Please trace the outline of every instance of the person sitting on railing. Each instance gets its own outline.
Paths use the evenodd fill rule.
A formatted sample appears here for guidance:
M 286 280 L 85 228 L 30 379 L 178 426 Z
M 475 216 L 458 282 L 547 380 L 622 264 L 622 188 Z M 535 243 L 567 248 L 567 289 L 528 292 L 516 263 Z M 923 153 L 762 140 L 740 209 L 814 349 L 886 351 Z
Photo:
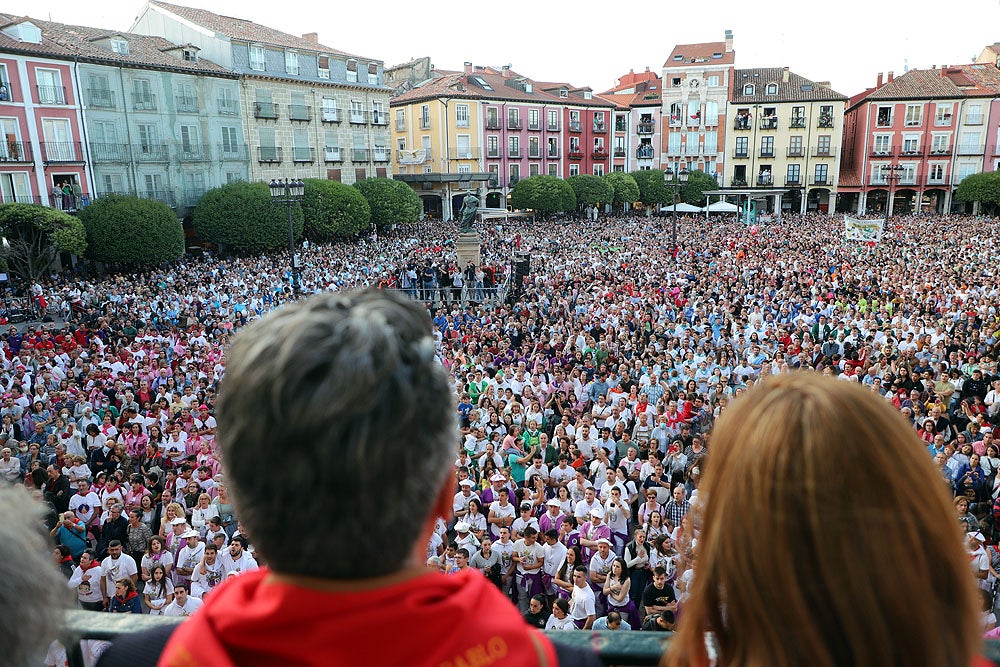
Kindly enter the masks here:
M 472 664 L 485 659 L 494 665 L 599 665 L 591 651 L 559 648 L 525 622 L 515 606 L 478 571 L 471 568 L 448 577 L 426 570 L 427 544 L 439 517 L 450 517 L 454 492 L 453 461 L 457 426 L 451 389 L 444 368 L 436 361 L 431 319 L 421 305 L 388 291 L 322 293 L 277 310 L 238 333 L 231 349 L 218 403 L 219 441 L 227 480 L 237 511 L 270 567 L 229 578 L 214 589 L 201 609 L 169 636 L 170 628 L 123 637 L 103 656 L 100 666 L 151 664 L 152 649 L 167 642 L 157 664 L 222 667 L 230 665 L 329 665 L 368 661 L 377 645 L 378 662 L 390 665 Z M 260 463 L 278 449 L 284 454 L 282 474 L 261 474 Z M 385 642 L 385 628 L 406 626 L 406 641 Z M 311 489 L 310 512 L 294 501 L 305 487 Z M 364 460 L 364 465 L 343 465 L 350 460 Z M 586 587 L 585 570 L 577 574 Z

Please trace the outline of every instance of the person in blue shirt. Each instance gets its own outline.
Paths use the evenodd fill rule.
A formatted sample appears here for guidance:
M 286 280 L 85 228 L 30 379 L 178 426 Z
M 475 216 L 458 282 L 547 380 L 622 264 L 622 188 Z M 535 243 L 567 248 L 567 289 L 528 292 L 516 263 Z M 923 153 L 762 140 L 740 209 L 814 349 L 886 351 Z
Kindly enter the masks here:
M 608 615 L 597 619 L 592 628 L 594 630 L 625 631 L 631 631 L 632 629 L 629 623 L 623 619 L 618 612 L 612 611 Z

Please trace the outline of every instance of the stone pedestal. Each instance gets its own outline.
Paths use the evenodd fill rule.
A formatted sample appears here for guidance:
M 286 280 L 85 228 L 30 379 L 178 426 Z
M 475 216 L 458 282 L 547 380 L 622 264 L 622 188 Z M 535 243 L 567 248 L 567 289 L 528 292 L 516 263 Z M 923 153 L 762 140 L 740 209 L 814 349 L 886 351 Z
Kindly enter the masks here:
M 459 233 L 456 243 L 456 252 L 458 265 L 463 271 L 471 261 L 477 268 L 481 262 L 481 246 L 478 232 L 474 232 Z

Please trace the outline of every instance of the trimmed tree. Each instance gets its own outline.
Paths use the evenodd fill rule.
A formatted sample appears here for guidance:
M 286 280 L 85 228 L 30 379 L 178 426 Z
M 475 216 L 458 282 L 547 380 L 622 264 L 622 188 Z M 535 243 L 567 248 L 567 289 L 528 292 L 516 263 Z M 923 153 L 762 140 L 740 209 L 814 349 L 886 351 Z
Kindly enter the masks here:
M 410 186 L 403 182 L 388 178 L 373 178 L 357 182 L 354 186 L 363 195 L 369 206 L 371 223 L 380 228 L 384 228 L 399 224 L 410 224 L 418 221 L 422 210 L 422 205 L 419 198 Z
M 519 180 L 511 191 L 510 200 L 512 207 L 519 209 L 532 209 L 544 216 L 559 212 L 572 211 L 576 209 L 577 203 L 576 196 L 572 187 L 564 180 L 557 177 L 546 175 L 538 175 Z
M 100 198 L 80 211 L 79 216 L 86 229 L 88 245 L 87 257 L 104 263 L 131 266 L 140 266 L 178 259 L 184 252 L 184 233 L 181 223 L 170 207 L 164 202 L 124 195 L 110 195 Z
M 26 281 L 31 282 L 47 273 L 55 261 L 59 252 L 69 252 L 82 257 L 87 249 L 87 233 L 83 223 L 76 217 L 62 211 L 40 205 L 12 203 L 0 205 L 0 231 L 10 246 L 0 248 L 0 254 L 7 264 L 8 269 Z
M 987 213 L 995 213 L 1000 207 L 1000 172 L 983 172 L 966 176 L 957 187 L 955 193 L 955 199 L 964 202 L 978 202 L 985 208 Z
M 203 195 L 194 209 L 192 221 L 197 235 L 206 241 L 228 248 L 244 251 L 258 251 L 268 249 L 286 248 L 288 243 L 288 223 L 286 205 L 273 203 L 267 184 L 237 181 L 210 190 Z M 301 238 L 303 227 L 303 212 L 301 206 L 291 205 L 293 233 L 296 239 Z
M 578 207 L 612 202 L 614 194 L 612 189 L 606 181 L 598 176 L 587 174 L 570 176 L 566 181 L 574 190 Z
M 707 190 L 714 190 L 719 189 L 718 183 L 714 177 L 700 170 L 694 170 L 689 173 L 688 181 L 681 190 L 681 200 L 689 204 L 701 206 L 705 205 L 705 195 L 702 193 Z
M 621 172 L 611 172 L 606 174 L 602 177 L 611 188 L 613 192 L 613 199 L 612 203 L 617 207 L 623 208 L 639 200 L 640 191 L 638 185 L 631 175 Z
M 314 240 L 325 241 L 356 234 L 370 227 L 371 210 L 367 201 L 358 189 L 332 180 L 316 179 L 304 179 L 305 191 L 302 206 L 304 217 L 305 233 Z
M 638 200 L 650 209 L 672 202 L 672 193 L 665 185 L 663 172 L 657 169 L 632 171 L 630 175 L 636 183 L 639 190 Z

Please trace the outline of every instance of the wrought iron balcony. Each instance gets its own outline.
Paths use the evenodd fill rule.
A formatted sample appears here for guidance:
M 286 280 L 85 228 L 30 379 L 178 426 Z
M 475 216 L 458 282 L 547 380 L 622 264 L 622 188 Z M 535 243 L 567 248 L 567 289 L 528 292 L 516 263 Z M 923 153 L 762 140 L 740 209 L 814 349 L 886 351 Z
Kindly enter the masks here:
M 761 148 L 759 152 L 759 158 L 774 158 L 775 153 L 773 148 Z
M 514 118 L 508 117 L 507 124 L 507 129 L 512 130 L 519 130 L 523 127 L 520 118 Z
M 340 123 L 341 121 L 339 114 L 339 109 L 336 107 L 323 107 L 321 113 L 321 123 Z
M 540 148 L 534 147 L 529 146 L 528 151 L 528 159 L 541 159 L 542 156 Z
M 431 125 L 431 122 L 429 118 L 424 118 L 422 117 L 420 121 L 420 129 L 430 129 Z
M 521 153 L 519 147 L 517 148 L 508 148 L 508 158 L 520 158 Z
M 813 176 L 810 180 L 810 185 L 817 186 L 832 186 L 832 178 L 829 176 L 822 177 L 818 176 Z
M 602 134 L 607 132 L 607 127 L 606 123 L 602 122 L 595 122 L 593 125 L 593 132 L 595 133 Z
M 15 101 L 13 94 L 13 90 L 9 81 L 4 80 L 0 80 L 0 102 L 8 102 Z
M 616 120 L 615 125 L 615 132 L 620 133 L 627 132 L 627 122 L 623 120 Z M 647 122 L 646 124 L 652 125 L 652 122 Z
M 958 155 L 968 156 L 973 155 L 984 155 L 984 150 L 982 146 L 973 144 L 960 144 L 957 149 Z
M 616 147 L 613 151 L 613 157 L 618 158 L 622 158 L 626 156 L 626 152 L 624 148 Z
M 256 119 L 275 120 L 278 118 L 278 106 L 272 102 L 255 102 L 254 109 L 254 115 Z
M 132 96 L 134 110 L 141 111 L 153 111 L 157 109 L 156 95 L 151 93 L 133 93 Z
M 591 156 L 593 160 L 604 160 L 608 159 L 609 155 L 606 149 L 595 149 Z
M 546 130 L 550 132 L 558 132 L 559 130 L 559 126 L 558 122 L 556 123 L 548 123 L 546 127 Z
M 41 142 L 43 161 L 46 163 L 70 163 L 83 162 L 83 155 L 81 142 Z
M 929 151 L 931 156 L 945 156 L 951 154 L 951 147 L 945 147 L 943 148 L 933 148 Z M 1000 155 L 1000 151 L 994 150 L 993 155 L 996 156 Z
M 797 187 L 802 185 L 801 178 L 798 176 L 786 176 L 785 181 L 785 185 L 792 187 Z
M 790 147 L 786 149 L 786 157 L 803 157 L 804 153 L 804 150 L 802 146 L 795 147 Z
M 825 157 L 835 157 L 837 154 L 837 148 L 832 146 L 827 147 L 813 147 L 811 153 L 812 157 L 824 158 Z M 919 155 L 919 149 L 917 153 Z
M 761 174 L 757 176 L 756 183 L 759 186 L 773 186 L 773 176 Z
M 220 144 L 217 146 L 221 160 L 226 161 L 244 161 L 248 160 L 248 151 L 246 145 L 238 144 Z
M 309 122 L 312 120 L 312 107 L 305 105 L 288 105 L 288 116 L 290 121 Z
M 65 87 L 61 86 L 38 85 L 37 88 L 39 104 L 55 104 L 62 105 L 66 104 Z
M 178 146 L 178 159 L 182 162 L 208 162 L 211 158 L 210 150 L 207 145 L 192 143 L 182 144 Z
M 760 122 L 760 130 L 776 130 L 778 127 L 778 120 L 777 116 L 767 116 L 761 117 Z
M 537 121 L 533 122 L 529 120 L 528 127 L 527 126 L 528 131 L 541 131 L 541 124 Z
M 487 118 L 485 125 L 486 129 L 493 130 L 500 130 L 500 124 L 498 118 Z
M 31 142 L 9 141 L 4 142 L 0 141 L 0 163 L 34 163 Z
M 390 160 L 391 151 L 387 148 L 383 147 L 375 147 L 372 151 L 372 156 L 373 162 L 379 163 L 380 162 L 389 162 Z
M 750 117 L 737 117 L 734 121 L 734 130 L 741 131 L 752 130 L 752 123 Z
M 567 154 L 570 160 L 579 160 L 583 158 L 584 154 L 582 150 L 578 148 L 570 148 Z
M 639 159 L 652 159 L 654 156 L 654 148 L 651 146 L 641 146 L 636 149 L 636 157 Z
M 350 124 L 367 124 L 367 112 L 362 110 L 350 109 L 350 116 L 349 120 Z M 429 126 L 429 120 L 428 123 Z
M 91 160 L 95 163 L 127 163 L 131 162 L 131 155 L 128 144 L 110 143 L 90 143 L 90 154 Z
M 928 175 L 926 182 L 927 185 L 934 185 L 947 186 L 949 183 L 949 179 L 947 175 L 937 177 Z
M 373 110 L 371 113 L 371 125 L 386 126 L 389 124 L 389 117 L 388 113 Z M 468 127 L 468 120 L 464 126 L 464 127 Z M 463 127 L 461 124 L 459 127 Z
M 234 116 L 239 114 L 239 104 L 237 100 L 225 98 L 219 98 L 217 101 L 219 115 L 227 115 Z
M 133 154 L 137 162 L 169 162 L 169 158 L 167 146 L 163 144 L 142 144 L 133 145 Z
M 637 127 L 637 133 L 640 135 L 650 135 L 654 134 L 655 128 L 655 124 L 652 122 L 640 122 Z
M 172 190 L 143 190 L 138 193 L 138 197 L 163 202 L 172 208 L 176 208 L 176 199 Z
M 557 159 L 559 156 L 559 152 L 558 148 L 554 148 L 550 147 L 547 152 L 547 157 L 551 159 Z
M 339 147 L 326 146 L 324 153 L 324 161 L 327 163 L 337 163 L 343 161 L 342 152 Z
M 733 158 L 740 159 L 745 159 L 749 157 L 749 153 L 748 149 L 735 149 L 733 153 Z
M 88 105 L 93 108 L 110 109 L 115 109 L 116 105 L 114 91 L 98 88 L 90 88 L 87 92 Z
M 582 132 L 582 123 L 579 121 L 569 121 L 569 131 L 574 133 L 578 133 Z
M 904 145 L 900 151 L 900 156 L 913 157 L 919 156 L 923 154 L 923 149 L 918 146 L 909 148 Z
M 175 97 L 176 111 L 182 113 L 198 113 L 199 111 L 198 99 L 194 96 L 189 96 L 179 95 Z
M 820 128 L 829 129 L 834 127 L 834 119 L 832 115 L 828 114 L 821 114 L 818 119 L 818 127 Z M 891 127 L 891 124 L 886 127 Z
M 282 148 L 273 146 L 260 146 L 258 149 L 258 162 L 262 164 L 280 164 L 282 161 Z
M 311 163 L 315 162 L 315 149 L 311 147 L 292 147 L 292 163 Z
M 806 118 L 803 116 L 792 116 L 789 122 L 789 128 L 796 129 L 801 129 L 806 127 Z
M 869 152 L 869 157 L 882 158 L 892 157 L 895 156 L 895 152 L 893 148 L 889 147 L 884 149 L 880 148 L 874 148 Z
M 452 160 L 468 160 L 479 159 L 481 154 L 481 148 L 475 147 L 453 148 L 455 147 L 449 149 L 449 158 Z
M 365 148 L 352 148 L 352 161 L 358 163 L 369 162 L 369 150 Z

